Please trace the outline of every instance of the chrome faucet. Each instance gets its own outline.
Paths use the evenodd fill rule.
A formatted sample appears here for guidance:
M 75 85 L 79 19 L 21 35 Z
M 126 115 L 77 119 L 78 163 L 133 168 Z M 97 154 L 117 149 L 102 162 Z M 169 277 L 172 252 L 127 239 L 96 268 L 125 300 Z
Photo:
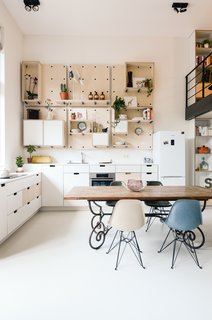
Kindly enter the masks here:
M 85 162 L 85 155 L 82 151 L 81 153 L 81 163 L 84 164 Z

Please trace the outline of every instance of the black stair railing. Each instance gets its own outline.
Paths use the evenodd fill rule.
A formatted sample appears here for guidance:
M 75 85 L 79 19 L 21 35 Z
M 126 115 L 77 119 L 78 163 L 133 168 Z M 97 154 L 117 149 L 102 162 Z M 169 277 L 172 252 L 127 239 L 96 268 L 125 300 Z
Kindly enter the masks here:
M 203 99 L 204 98 L 210 94 L 212 94 L 212 52 L 207 56 L 193 69 L 186 75 L 186 108 L 190 106 L 199 100 Z

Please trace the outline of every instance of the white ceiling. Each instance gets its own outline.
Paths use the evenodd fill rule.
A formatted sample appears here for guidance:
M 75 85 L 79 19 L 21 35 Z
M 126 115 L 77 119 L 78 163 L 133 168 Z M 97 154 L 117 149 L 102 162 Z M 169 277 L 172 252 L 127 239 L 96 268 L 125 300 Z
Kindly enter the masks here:
M 40 0 L 40 10 L 37 12 L 27 12 L 24 8 L 23 0 L 2 0 L 9 11 L 24 34 L 29 35 L 60 35 L 83 36 L 169 36 L 188 37 L 195 29 L 206 30 L 212 29 L 212 0 L 190 0 L 187 13 L 176 13 L 172 8 L 172 1 L 168 0 L 69 0 Z

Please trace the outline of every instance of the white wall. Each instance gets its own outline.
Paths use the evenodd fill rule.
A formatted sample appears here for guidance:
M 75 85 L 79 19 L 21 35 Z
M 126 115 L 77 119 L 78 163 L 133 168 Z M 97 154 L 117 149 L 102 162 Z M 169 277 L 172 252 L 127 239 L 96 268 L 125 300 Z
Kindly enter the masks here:
M 66 64 L 75 63 L 97 63 L 120 64 L 131 61 L 147 61 L 155 63 L 154 96 L 154 127 L 155 131 L 162 130 L 184 130 L 187 135 L 188 124 L 185 120 L 185 76 L 188 71 L 188 40 L 180 38 L 154 37 L 155 38 L 139 37 L 110 37 L 88 38 L 63 37 L 53 36 L 49 37 L 43 36 L 24 36 L 24 60 L 37 60 L 43 63 L 62 63 Z M 102 152 L 100 151 L 85 151 L 88 157 L 91 161 L 98 158 L 105 158 L 123 162 L 141 162 L 147 153 L 135 150 L 107 150 Z M 67 150 L 57 151 L 46 150 L 38 152 L 41 154 L 51 154 L 57 162 L 64 159 L 65 162 L 70 159 L 80 159 L 79 153 Z
M 0 1 L 0 23 L 3 28 L 4 34 L 4 43 L 5 65 L 5 75 L 3 88 L 3 92 L 5 95 L 5 165 L 13 171 L 15 167 L 15 159 L 17 155 L 22 154 L 23 151 L 22 146 L 22 113 L 23 107 L 20 101 L 20 62 L 22 61 L 23 47 L 23 37 L 17 26 L 14 22 L 1 0 Z

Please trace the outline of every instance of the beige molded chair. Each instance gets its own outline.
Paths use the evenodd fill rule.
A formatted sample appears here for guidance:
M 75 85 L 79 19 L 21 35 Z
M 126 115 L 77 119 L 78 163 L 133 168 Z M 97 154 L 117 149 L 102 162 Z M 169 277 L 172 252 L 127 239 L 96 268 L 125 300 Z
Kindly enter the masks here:
M 110 219 L 110 225 L 117 230 L 114 237 L 109 249 L 107 253 L 108 253 L 115 248 L 118 247 L 118 251 L 117 256 L 115 269 L 116 271 L 119 265 L 127 245 L 129 246 L 137 259 L 140 265 L 145 268 L 142 261 L 141 255 L 141 251 L 136 236 L 135 231 L 141 228 L 145 223 L 145 218 L 141 201 L 137 200 L 129 200 L 118 200 L 114 208 L 112 215 Z M 115 244 L 115 241 L 119 234 L 119 239 Z M 124 243 L 123 248 L 121 247 Z

